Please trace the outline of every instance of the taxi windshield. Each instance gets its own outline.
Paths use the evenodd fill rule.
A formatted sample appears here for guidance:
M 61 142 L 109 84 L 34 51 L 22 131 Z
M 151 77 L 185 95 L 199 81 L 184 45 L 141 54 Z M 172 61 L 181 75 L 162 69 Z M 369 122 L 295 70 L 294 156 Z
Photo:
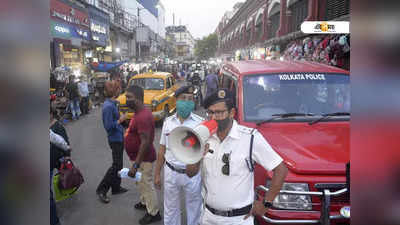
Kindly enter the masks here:
M 145 90 L 163 90 L 164 88 L 164 80 L 159 78 L 139 78 L 137 79 L 133 79 L 131 80 L 129 85 L 136 85 L 141 87 Z
M 243 77 L 243 100 L 244 120 L 250 122 L 256 122 L 270 119 L 277 115 L 291 115 L 307 117 L 338 113 L 350 113 L 350 79 L 348 75 L 340 74 L 314 73 L 287 73 L 285 74 L 251 75 Z

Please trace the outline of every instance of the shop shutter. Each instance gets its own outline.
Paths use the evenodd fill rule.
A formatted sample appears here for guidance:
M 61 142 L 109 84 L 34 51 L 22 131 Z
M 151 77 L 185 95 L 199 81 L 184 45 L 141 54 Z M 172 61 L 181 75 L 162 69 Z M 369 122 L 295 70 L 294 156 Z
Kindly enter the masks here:
M 329 21 L 345 15 L 349 14 L 350 10 L 350 0 L 327 0 L 326 11 L 326 16 L 325 20 Z
M 289 33 L 292 32 L 299 31 L 300 29 L 301 24 L 306 18 L 308 14 L 308 0 L 300 0 L 289 6 L 289 9 L 292 13 L 292 15 L 290 23 Z

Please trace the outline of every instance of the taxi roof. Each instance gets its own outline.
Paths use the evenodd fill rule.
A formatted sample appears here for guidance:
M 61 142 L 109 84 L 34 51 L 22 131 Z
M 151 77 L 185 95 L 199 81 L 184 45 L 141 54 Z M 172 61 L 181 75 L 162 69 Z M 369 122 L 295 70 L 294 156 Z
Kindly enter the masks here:
M 292 61 L 270 60 L 247 60 L 245 61 L 229 62 L 223 65 L 222 68 L 224 70 L 230 71 L 240 75 L 257 74 L 273 73 L 290 72 L 308 72 L 331 73 L 340 73 L 349 75 L 349 71 L 319 63 L 306 61 Z
M 166 72 L 149 72 L 147 73 L 139 74 L 134 76 L 133 78 L 132 76 L 132 79 L 143 78 L 164 78 L 168 76 L 169 75 L 173 76 L 170 73 Z

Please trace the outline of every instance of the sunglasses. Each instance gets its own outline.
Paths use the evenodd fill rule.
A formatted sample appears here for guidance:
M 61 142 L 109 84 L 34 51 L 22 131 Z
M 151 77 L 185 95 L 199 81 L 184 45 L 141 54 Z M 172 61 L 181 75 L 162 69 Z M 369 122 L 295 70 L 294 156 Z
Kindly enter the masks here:
M 222 168 L 222 170 L 221 168 L 223 174 L 229 176 L 230 172 L 229 162 L 230 158 L 230 154 L 232 153 L 225 153 L 222 158 L 222 162 L 225 164 Z

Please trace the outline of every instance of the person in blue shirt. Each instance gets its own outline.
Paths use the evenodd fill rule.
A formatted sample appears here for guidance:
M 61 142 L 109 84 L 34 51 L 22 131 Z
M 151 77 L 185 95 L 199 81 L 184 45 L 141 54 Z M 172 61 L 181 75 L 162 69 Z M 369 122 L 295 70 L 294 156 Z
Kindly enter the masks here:
M 206 98 L 208 97 L 218 89 L 218 83 L 219 83 L 218 79 L 218 75 L 216 75 L 220 72 L 216 71 L 213 71 L 213 72 L 207 75 L 206 80 Z
M 115 99 L 119 93 L 119 84 L 115 81 L 106 81 L 104 88 L 104 92 L 106 99 L 103 105 L 102 114 L 102 118 L 104 127 L 107 133 L 108 141 L 110 147 L 112 151 L 112 156 L 113 162 L 111 166 L 107 171 L 104 177 L 98 186 L 96 192 L 101 202 L 105 203 L 109 203 L 110 199 L 107 197 L 107 193 L 111 187 L 113 195 L 125 193 L 128 190 L 120 186 L 121 182 L 121 179 L 118 175 L 118 171 L 122 169 L 123 163 L 123 152 L 124 146 L 123 139 L 123 126 L 120 124 L 126 120 L 126 115 L 124 114 L 120 117 L 118 110 L 117 103 Z

